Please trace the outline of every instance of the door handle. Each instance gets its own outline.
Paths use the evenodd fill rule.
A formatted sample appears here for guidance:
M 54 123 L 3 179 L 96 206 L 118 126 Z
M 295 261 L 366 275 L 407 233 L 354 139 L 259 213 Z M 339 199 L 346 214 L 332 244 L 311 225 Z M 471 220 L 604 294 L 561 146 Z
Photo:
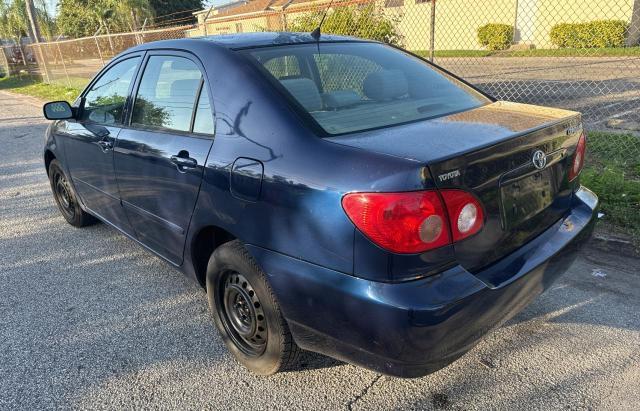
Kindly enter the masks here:
M 194 168 L 197 166 L 197 160 L 193 158 L 189 157 L 188 152 L 182 151 L 177 155 L 172 155 L 170 158 L 171 162 L 177 166 L 180 171 L 187 169 Z
M 96 143 L 102 148 L 103 151 L 107 151 L 112 149 L 113 147 L 113 142 L 103 139 L 104 140 L 100 140 Z

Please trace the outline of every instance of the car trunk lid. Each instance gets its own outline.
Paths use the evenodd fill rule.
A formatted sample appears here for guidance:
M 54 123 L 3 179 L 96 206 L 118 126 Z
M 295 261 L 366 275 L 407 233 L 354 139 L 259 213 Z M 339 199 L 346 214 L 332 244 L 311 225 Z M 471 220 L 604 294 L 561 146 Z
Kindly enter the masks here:
M 568 179 L 568 172 L 578 139 L 582 131 L 580 113 L 514 103 L 497 102 L 471 110 L 428 121 L 355 135 L 330 138 L 336 142 L 414 160 L 427 166 L 436 186 L 441 189 L 450 188 L 463 189 L 472 193 L 480 199 L 485 211 L 485 225 L 479 233 L 454 244 L 455 254 L 459 263 L 472 272 L 476 272 L 512 252 L 539 234 L 563 216 L 569 208 L 572 192 Z M 534 164 L 534 153 L 539 157 L 538 168 Z

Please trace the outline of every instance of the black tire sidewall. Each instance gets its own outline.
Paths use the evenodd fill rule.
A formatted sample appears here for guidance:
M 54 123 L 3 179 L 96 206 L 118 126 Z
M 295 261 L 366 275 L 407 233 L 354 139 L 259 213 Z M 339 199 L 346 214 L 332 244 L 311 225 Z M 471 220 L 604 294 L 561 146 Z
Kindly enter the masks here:
M 285 332 L 281 312 L 264 274 L 241 244 L 236 240 L 219 246 L 211 257 L 208 265 L 206 283 L 209 305 L 216 326 L 229 350 L 239 362 L 257 374 L 270 375 L 279 371 L 283 361 L 283 355 L 285 348 Z M 217 288 L 224 273 L 229 271 L 234 271 L 240 273 L 249 281 L 260 301 L 267 324 L 267 342 L 264 352 L 258 356 L 248 356 L 236 346 L 226 330 L 218 308 L 221 304 L 216 300 L 220 297 Z
M 79 204 L 78 198 L 67 175 L 58 160 L 52 160 L 49 166 L 48 173 L 50 184 L 57 207 L 62 215 L 68 223 L 76 227 L 80 227 L 84 225 L 83 215 L 84 213 Z M 69 193 L 73 201 L 73 206 L 74 214 L 72 219 L 65 213 L 58 197 L 57 190 L 56 192 L 54 177 L 56 173 L 62 175 L 66 180 L 68 185 Z

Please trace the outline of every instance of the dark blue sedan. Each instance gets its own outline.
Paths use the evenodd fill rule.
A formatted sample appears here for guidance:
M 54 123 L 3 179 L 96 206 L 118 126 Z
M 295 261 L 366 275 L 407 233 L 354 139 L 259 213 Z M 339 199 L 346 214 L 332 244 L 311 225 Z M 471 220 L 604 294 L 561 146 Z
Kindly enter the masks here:
M 117 56 L 94 78 L 73 105 L 57 101 L 44 106 L 45 117 L 54 120 L 47 131 L 44 160 L 57 205 L 67 222 L 79 228 L 100 219 L 205 286 L 213 318 L 230 351 L 243 364 L 258 374 L 272 374 L 293 365 L 300 349 L 310 350 L 394 376 L 419 377 L 447 365 L 473 347 L 482 336 L 520 311 L 566 270 L 593 229 L 599 199 L 579 183 L 586 143 L 579 112 L 497 101 L 444 70 L 405 51 L 372 41 L 324 35 L 318 40 L 306 34 L 260 33 L 155 42 L 135 47 Z

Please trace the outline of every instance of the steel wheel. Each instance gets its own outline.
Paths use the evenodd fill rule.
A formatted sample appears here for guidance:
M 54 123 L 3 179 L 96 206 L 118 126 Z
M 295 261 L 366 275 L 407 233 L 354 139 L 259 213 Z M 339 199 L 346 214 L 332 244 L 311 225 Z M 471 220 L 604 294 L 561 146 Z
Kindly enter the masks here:
M 70 190 L 69 184 L 64 175 L 60 171 L 56 169 L 52 177 L 52 183 L 56 199 L 60 207 L 61 211 L 68 220 L 73 220 L 75 216 L 76 205 L 75 205 L 73 196 Z
M 224 274 L 221 278 L 221 285 L 218 289 L 221 296 L 216 300 L 223 305 L 217 308 L 220 310 L 223 324 L 234 343 L 246 356 L 260 356 L 266 348 L 268 335 L 266 318 L 257 295 L 249 282 L 243 275 L 231 271 Z

